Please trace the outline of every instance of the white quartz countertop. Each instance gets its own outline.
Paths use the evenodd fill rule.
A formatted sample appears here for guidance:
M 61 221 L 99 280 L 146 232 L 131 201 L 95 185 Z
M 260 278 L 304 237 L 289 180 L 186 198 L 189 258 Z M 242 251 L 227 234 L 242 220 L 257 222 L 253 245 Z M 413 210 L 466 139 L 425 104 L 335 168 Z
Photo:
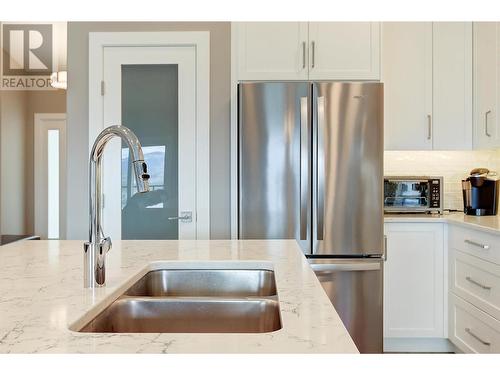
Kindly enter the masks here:
M 358 353 L 357 349 L 343 324 L 295 241 L 260 241 L 116 241 L 108 255 L 107 265 L 108 269 L 106 287 L 93 290 L 83 289 L 83 241 L 24 241 L 0 247 L 0 353 L 308 353 Z M 217 268 L 231 268 L 237 262 L 246 262 L 250 268 L 262 266 L 274 269 L 280 307 L 282 329 L 268 333 L 221 334 L 203 333 L 198 334 L 162 333 L 125 334 L 105 333 L 81 333 L 70 330 L 68 326 L 76 326 L 105 307 L 148 270 L 163 265 L 155 262 L 162 262 L 166 265 L 183 268 L 207 267 L 207 261 Z
M 500 235 L 500 218 L 498 215 L 492 216 L 471 216 L 458 212 L 454 212 L 447 214 L 439 215 L 417 214 L 388 214 L 384 216 L 384 220 L 386 223 L 391 222 L 440 222 L 462 226 L 484 231 Z

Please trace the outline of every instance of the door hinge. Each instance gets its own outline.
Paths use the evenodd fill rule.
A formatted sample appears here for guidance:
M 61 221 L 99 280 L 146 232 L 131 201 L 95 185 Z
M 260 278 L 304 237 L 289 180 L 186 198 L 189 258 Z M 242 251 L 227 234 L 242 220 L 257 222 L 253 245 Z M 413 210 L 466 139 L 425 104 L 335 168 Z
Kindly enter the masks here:
M 101 84 L 101 96 L 104 96 L 105 90 L 105 83 L 102 79 Z

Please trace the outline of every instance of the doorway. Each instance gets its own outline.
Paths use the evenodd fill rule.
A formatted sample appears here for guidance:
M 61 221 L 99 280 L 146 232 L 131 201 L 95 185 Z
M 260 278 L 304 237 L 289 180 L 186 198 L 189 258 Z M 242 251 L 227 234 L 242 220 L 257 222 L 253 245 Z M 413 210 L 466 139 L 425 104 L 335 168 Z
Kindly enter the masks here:
M 104 155 L 103 180 L 104 203 L 103 208 L 103 231 L 113 239 L 209 239 L 209 207 L 208 58 L 208 33 L 189 32 L 167 33 L 91 33 L 90 60 L 96 59 L 101 68 L 89 73 L 90 87 L 99 82 L 99 97 L 91 95 L 89 104 L 90 132 L 90 148 L 99 131 L 108 126 L 119 124 L 130 128 L 140 139 L 150 176 L 150 193 L 137 194 L 131 167 L 128 148 L 118 139 L 111 140 Z M 190 34 L 192 41 L 188 43 L 184 34 Z
M 43 239 L 57 239 L 64 238 L 63 220 L 61 220 L 64 214 L 66 170 L 66 114 L 60 113 L 38 113 L 34 114 L 35 137 L 34 153 L 35 161 L 34 167 L 35 197 L 35 233 Z

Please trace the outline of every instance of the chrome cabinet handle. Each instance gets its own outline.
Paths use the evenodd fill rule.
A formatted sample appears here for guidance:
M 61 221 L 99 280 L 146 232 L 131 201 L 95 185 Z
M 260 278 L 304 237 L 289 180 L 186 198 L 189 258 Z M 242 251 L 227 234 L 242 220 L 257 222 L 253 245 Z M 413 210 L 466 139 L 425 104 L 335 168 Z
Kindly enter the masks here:
M 464 242 L 469 244 L 475 246 L 479 247 L 483 249 L 487 250 L 491 247 L 488 245 L 479 243 L 472 240 L 466 239 L 465 238 Z
M 307 240 L 307 223 L 308 219 L 307 215 L 309 203 L 310 182 L 309 173 L 310 166 L 309 139 L 308 101 L 308 97 L 301 97 L 300 100 L 300 240 Z
M 313 40 L 311 43 L 312 55 L 311 68 L 314 68 L 315 66 L 315 43 Z
M 487 290 L 491 290 L 493 288 L 489 286 L 487 286 L 475 280 L 468 276 L 467 275 L 466 280 L 473 284 L 482 288 L 483 289 Z
M 491 110 L 489 110 L 485 112 L 485 135 L 489 137 L 491 137 L 491 135 L 488 130 L 488 116 L 491 112 Z
M 429 113 L 427 116 L 428 122 L 428 133 L 427 140 L 431 140 L 432 136 L 432 117 Z
M 325 98 L 322 96 L 317 96 L 317 109 L 318 113 L 317 122 L 318 130 L 317 141 L 318 145 L 317 150 L 317 183 L 316 188 L 317 197 L 316 201 L 317 229 L 317 240 L 319 241 L 323 240 L 324 234 L 324 207 L 325 201 L 324 192 L 325 176 L 324 178 L 325 170 L 325 148 L 324 144 L 325 132 Z
M 466 332 L 481 343 L 486 346 L 490 346 L 491 344 L 491 343 L 486 341 L 482 339 L 474 333 L 472 331 L 470 328 L 465 328 L 465 332 Z
M 305 69 L 306 65 L 306 41 L 302 42 L 302 68 Z
M 192 212 L 190 211 L 181 211 L 180 214 L 180 216 L 172 217 L 168 217 L 168 220 L 177 220 L 188 223 L 191 222 L 192 222 Z

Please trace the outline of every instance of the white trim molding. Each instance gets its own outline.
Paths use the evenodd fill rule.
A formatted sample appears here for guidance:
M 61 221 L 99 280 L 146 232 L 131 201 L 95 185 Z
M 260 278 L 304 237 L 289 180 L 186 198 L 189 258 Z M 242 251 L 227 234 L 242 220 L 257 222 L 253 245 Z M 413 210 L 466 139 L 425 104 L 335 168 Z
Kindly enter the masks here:
M 193 46 L 196 51 L 196 203 L 197 219 L 196 239 L 210 239 L 210 114 L 209 110 L 210 100 L 210 32 L 206 31 L 196 32 L 89 32 L 89 143 L 88 148 L 90 153 L 93 141 L 104 127 L 103 120 L 104 109 L 103 104 L 103 97 L 101 93 L 101 82 L 104 76 L 103 67 L 103 53 L 105 47 L 130 47 L 155 46 L 159 47 L 180 46 Z

